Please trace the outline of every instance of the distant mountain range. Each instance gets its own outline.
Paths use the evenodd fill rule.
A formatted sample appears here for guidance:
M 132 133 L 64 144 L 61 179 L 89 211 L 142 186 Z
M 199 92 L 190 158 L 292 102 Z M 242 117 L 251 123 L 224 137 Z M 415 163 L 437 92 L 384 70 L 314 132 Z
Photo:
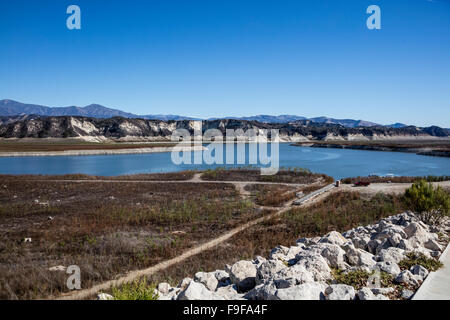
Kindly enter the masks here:
M 106 118 L 117 117 L 132 118 L 153 119 L 166 121 L 173 120 L 204 120 L 202 119 L 176 115 L 164 115 L 160 114 L 148 115 L 138 115 L 115 109 L 105 107 L 97 104 L 93 104 L 83 107 L 72 106 L 64 107 L 53 107 L 31 104 L 27 104 L 7 99 L 0 100 L 0 116 L 34 115 L 47 116 L 81 116 L 97 118 Z M 328 124 L 336 124 L 351 128 L 360 127 L 385 126 L 385 127 L 400 128 L 408 126 L 401 123 L 397 123 L 389 125 L 383 125 L 372 122 L 362 120 L 344 119 L 337 119 L 325 117 L 305 118 L 307 117 L 292 115 L 281 115 L 277 116 L 267 115 L 254 115 L 256 116 L 242 117 L 209 118 L 205 120 L 230 119 L 256 121 L 264 123 L 288 123 L 301 120 L 309 120 L 313 122 Z

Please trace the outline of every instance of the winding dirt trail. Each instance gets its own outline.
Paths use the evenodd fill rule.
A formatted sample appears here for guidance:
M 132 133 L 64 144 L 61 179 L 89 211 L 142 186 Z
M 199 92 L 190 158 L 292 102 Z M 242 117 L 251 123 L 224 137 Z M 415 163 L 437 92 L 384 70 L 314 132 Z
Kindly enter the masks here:
M 342 185 L 334 191 L 342 190 L 343 191 L 355 191 L 360 193 L 363 195 L 373 196 L 378 193 L 397 194 L 402 194 L 407 188 L 411 187 L 412 183 L 373 183 L 368 186 L 364 187 L 365 186 L 356 187 L 352 185 Z M 444 181 L 440 182 L 433 182 L 432 184 L 435 186 L 440 186 L 444 188 L 450 188 L 450 181 Z
M 187 259 L 204 251 L 211 249 L 220 244 L 226 241 L 238 233 L 266 220 L 278 216 L 294 207 L 307 207 L 325 198 L 331 193 L 342 191 L 356 191 L 367 194 L 373 195 L 379 192 L 390 193 L 397 193 L 402 192 L 412 184 L 404 183 L 390 184 L 372 184 L 367 187 L 353 187 L 349 185 L 343 185 L 338 188 L 330 188 L 327 185 L 325 192 L 321 193 L 317 196 L 312 198 L 305 196 L 306 200 L 299 205 L 293 205 L 292 200 L 287 201 L 282 207 L 276 207 L 278 208 L 259 206 L 263 209 L 275 209 L 277 211 L 255 219 L 231 230 L 220 236 L 188 250 L 176 257 L 159 263 L 148 268 L 129 272 L 124 276 L 114 280 L 110 280 L 94 286 L 90 288 L 63 294 L 55 299 L 60 300 L 76 300 L 89 298 L 102 291 L 106 291 L 115 286 L 119 286 L 144 276 L 150 276 L 173 265 L 180 263 Z M 250 193 L 244 189 L 245 185 L 250 184 L 269 184 L 288 185 L 298 187 L 304 187 L 304 184 L 294 184 L 270 182 L 244 181 L 209 181 L 201 180 L 200 174 L 196 174 L 192 179 L 181 181 L 144 181 L 138 180 L 134 181 L 120 180 L 54 180 L 54 181 L 77 182 L 99 182 L 120 183 L 124 182 L 149 183 L 226 183 L 235 185 L 237 189 L 243 197 L 248 197 Z M 433 184 L 445 187 L 450 187 L 450 180 Z
M 88 298 L 93 296 L 99 292 L 108 290 L 112 287 L 119 286 L 144 276 L 150 276 L 175 264 L 181 263 L 183 261 L 206 250 L 211 249 L 220 244 L 226 241 L 238 233 L 264 221 L 280 215 L 293 207 L 292 200 L 288 200 L 282 207 L 272 207 L 258 206 L 262 209 L 278 210 L 277 211 L 255 219 L 233 229 L 218 237 L 197 246 L 186 251 L 182 254 L 173 258 L 159 263 L 148 268 L 129 272 L 124 276 L 114 280 L 110 280 L 94 286 L 90 288 L 63 294 L 55 299 L 59 300 L 79 300 Z M 250 195 L 249 191 L 244 190 L 245 185 L 259 182 L 229 181 L 220 181 L 220 183 L 231 183 L 236 185 L 238 191 L 244 191 L 241 196 L 246 197 Z M 194 176 L 192 179 L 184 181 L 189 183 L 206 182 L 212 182 L 200 180 L 200 176 Z M 305 186 L 302 184 L 288 184 L 300 187 Z M 311 202 L 319 200 L 315 198 L 310 200 Z M 80 180 L 79 181 L 87 182 L 90 180 Z M 264 183 L 267 184 L 276 184 L 278 183 Z M 175 183 L 178 181 L 170 181 Z M 284 185 L 284 182 L 279 184 Z

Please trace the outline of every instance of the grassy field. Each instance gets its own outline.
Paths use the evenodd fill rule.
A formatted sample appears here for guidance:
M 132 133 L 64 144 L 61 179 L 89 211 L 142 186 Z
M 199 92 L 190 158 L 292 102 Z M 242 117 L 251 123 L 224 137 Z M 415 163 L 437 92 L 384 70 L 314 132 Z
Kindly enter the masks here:
M 286 169 L 273 179 L 284 182 L 304 183 L 305 186 L 261 184 L 245 184 L 245 179 L 258 182 L 257 174 L 251 170 L 240 171 L 219 169 L 202 174 L 212 180 L 224 179 L 224 183 L 204 182 L 176 182 L 192 178 L 197 171 L 189 171 L 174 173 L 103 177 L 80 175 L 48 176 L 22 176 L 0 175 L 0 299 L 24 299 L 52 297 L 68 291 L 66 284 L 67 274 L 61 271 L 49 271 L 50 267 L 76 265 L 81 267 L 82 289 L 115 278 L 131 270 L 142 269 L 179 255 L 187 249 L 217 237 L 227 231 L 257 217 L 273 212 L 259 206 L 278 207 L 293 199 L 299 190 L 307 194 L 328 183 L 329 177 L 298 170 L 290 179 Z M 241 232 L 214 249 L 206 251 L 149 278 L 149 283 L 165 281 L 175 284 L 181 279 L 201 271 L 213 271 L 241 259 L 250 259 L 258 255 L 266 256 L 277 245 L 291 246 L 300 237 L 320 236 L 332 230 L 344 231 L 360 225 L 366 225 L 388 216 L 405 210 L 398 196 L 378 194 L 370 199 L 355 192 L 338 192 L 306 208 L 294 207 L 278 217 L 266 221 Z M 240 194 L 234 185 L 226 181 L 243 181 L 245 193 Z M 117 183 L 101 182 L 100 180 L 126 180 Z M 166 183 L 151 182 L 158 180 L 174 180 Z M 32 242 L 24 242 L 23 238 L 31 238 Z M 85 180 L 79 182 L 69 180 Z
M 111 279 L 127 271 L 144 268 L 178 255 L 188 248 L 218 236 L 224 232 L 266 212 L 255 208 L 253 202 L 240 198 L 233 185 L 208 183 L 195 184 L 187 183 L 166 183 L 162 184 L 147 182 L 136 183 L 128 182 L 117 183 L 33 181 L 2 176 L 0 186 L 0 299 L 11 299 L 42 298 L 68 291 L 65 285 L 67 275 L 63 272 L 49 271 L 49 267 L 58 266 L 78 265 L 81 269 L 83 289 L 96 283 Z M 31 242 L 22 242 L 23 238 L 31 238 Z
M 326 182 L 322 182 L 322 183 L 305 186 L 306 187 L 297 188 L 287 185 L 281 185 L 253 184 L 245 186 L 245 190 L 250 192 L 251 195 L 254 199 L 255 203 L 261 206 L 277 207 L 282 205 L 295 198 L 296 198 L 296 193 L 302 191 L 304 195 L 308 194 L 325 186 Z
M 259 169 L 245 168 L 228 169 L 220 168 L 208 170 L 200 177 L 204 180 L 219 181 L 248 181 L 271 182 L 288 183 L 305 184 L 309 184 L 321 179 L 325 182 L 330 183 L 334 181 L 332 177 L 322 174 L 313 173 L 306 169 L 298 168 L 280 168 L 280 171 L 274 175 L 261 175 Z
M 177 181 L 188 180 L 192 178 L 197 171 L 187 170 L 189 171 L 171 172 L 164 173 L 136 174 L 132 175 L 108 176 L 97 176 L 82 174 L 51 175 L 0 175 L 0 181 L 5 180 L 51 180 L 106 180 L 115 181 L 119 180 L 140 181 Z
M 143 148 L 166 147 L 172 147 L 176 145 L 170 142 L 162 143 L 102 143 L 88 142 L 77 140 L 46 140 L 32 141 L 30 140 L 18 141 L 0 140 L 0 152 L 48 152 L 77 150 L 111 150 L 126 149 Z
M 450 181 L 450 176 L 433 176 L 417 177 L 409 176 L 381 177 L 377 176 L 363 177 L 357 176 L 359 177 L 350 177 L 342 179 L 341 178 L 341 182 L 345 184 L 353 184 L 359 181 L 374 183 L 389 183 L 387 182 L 396 183 L 412 183 L 419 180 L 425 180 L 429 182 Z
M 231 264 L 242 259 L 252 259 L 258 255 L 266 257 L 273 248 L 279 245 L 289 246 L 294 245 L 296 240 L 302 237 L 308 237 L 321 236 L 332 230 L 343 232 L 360 225 L 366 225 L 388 216 L 403 212 L 404 209 L 398 197 L 380 194 L 368 199 L 363 198 L 357 193 L 341 193 L 333 193 L 327 198 L 307 208 L 294 208 L 278 217 L 266 221 L 248 229 L 233 237 L 228 241 L 211 250 L 206 251 L 187 260 L 183 264 L 171 267 L 149 279 L 150 282 L 158 283 L 165 281 L 175 285 L 185 277 L 191 277 L 198 271 L 211 271 L 224 268 L 225 264 Z

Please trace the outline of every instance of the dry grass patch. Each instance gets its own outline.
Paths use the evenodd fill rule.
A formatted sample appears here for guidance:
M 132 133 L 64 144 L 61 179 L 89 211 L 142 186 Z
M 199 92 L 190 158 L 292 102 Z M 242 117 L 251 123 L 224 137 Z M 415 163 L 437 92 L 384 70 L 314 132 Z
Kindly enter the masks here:
M 307 169 L 297 168 L 281 168 L 276 175 L 261 175 L 260 169 L 244 168 L 235 168 L 231 169 L 217 168 L 215 169 L 211 169 L 202 174 L 201 178 L 204 180 L 214 181 L 248 181 L 271 182 L 285 183 L 310 184 L 319 181 L 325 181 L 329 183 L 333 182 L 334 179 L 324 174 L 313 173 Z
M 251 202 L 240 198 L 233 185 L 208 183 L 195 184 L 187 183 L 108 183 L 87 181 L 82 183 L 49 181 L 45 182 L 8 179 L 0 182 L 0 298 L 5 299 L 19 298 L 24 299 L 44 297 L 69 291 L 65 285 L 67 276 L 64 272 L 48 271 L 49 267 L 60 265 L 65 266 L 76 264 L 81 267 L 82 287 L 87 288 L 98 282 L 109 280 L 127 271 L 145 268 L 180 254 L 187 249 L 218 236 L 230 229 L 262 214 Z M 30 243 L 21 242 L 23 238 L 32 238 Z
M 273 248 L 279 245 L 289 246 L 294 245 L 296 240 L 301 237 L 308 237 L 321 236 L 332 230 L 343 232 L 358 226 L 374 223 L 382 218 L 403 212 L 400 200 L 396 196 L 386 195 L 378 195 L 370 199 L 362 199 L 358 193 L 337 193 L 331 195 L 326 199 L 306 209 L 299 208 L 293 209 L 278 217 L 267 220 L 241 232 L 222 244 L 213 249 L 204 252 L 186 260 L 181 264 L 173 266 L 153 276 L 151 281 L 156 283 L 165 281 L 175 285 L 185 277 L 192 277 L 197 271 L 213 271 L 217 269 L 224 269 L 225 264 L 231 264 L 242 259 L 252 259 L 258 255 L 266 257 Z

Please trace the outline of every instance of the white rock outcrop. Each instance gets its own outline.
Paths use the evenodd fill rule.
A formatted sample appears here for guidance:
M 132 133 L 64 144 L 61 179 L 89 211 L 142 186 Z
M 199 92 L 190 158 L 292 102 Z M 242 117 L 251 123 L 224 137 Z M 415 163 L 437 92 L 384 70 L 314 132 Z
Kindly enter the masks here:
M 398 298 L 409 299 L 430 272 L 421 265 L 414 265 L 408 270 L 401 270 L 399 263 L 406 258 L 409 252 L 420 252 L 429 257 L 438 257 L 445 246 L 434 231 L 443 229 L 436 227 L 431 228 L 421 222 L 410 211 L 383 219 L 373 225 L 357 227 L 341 234 L 335 231 L 329 233 L 323 237 L 305 238 L 298 239 L 294 247 L 278 246 L 271 251 L 267 259 L 259 256 L 252 260 L 241 260 L 224 269 L 211 272 L 199 272 L 194 275 L 194 279 L 185 278 L 174 289 L 168 283 L 159 283 L 158 290 L 161 300 L 213 300 L 217 299 L 236 300 L 244 299 L 255 300 L 385 300 L 396 293 Z M 361 269 L 371 274 L 378 270 L 390 274 L 394 282 L 391 287 L 382 287 L 381 282 L 368 282 L 366 286 L 358 290 L 346 284 L 336 282 L 333 269 L 339 269 L 343 274 Z M 393 288 L 397 285 L 407 287 L 400 293 Z

